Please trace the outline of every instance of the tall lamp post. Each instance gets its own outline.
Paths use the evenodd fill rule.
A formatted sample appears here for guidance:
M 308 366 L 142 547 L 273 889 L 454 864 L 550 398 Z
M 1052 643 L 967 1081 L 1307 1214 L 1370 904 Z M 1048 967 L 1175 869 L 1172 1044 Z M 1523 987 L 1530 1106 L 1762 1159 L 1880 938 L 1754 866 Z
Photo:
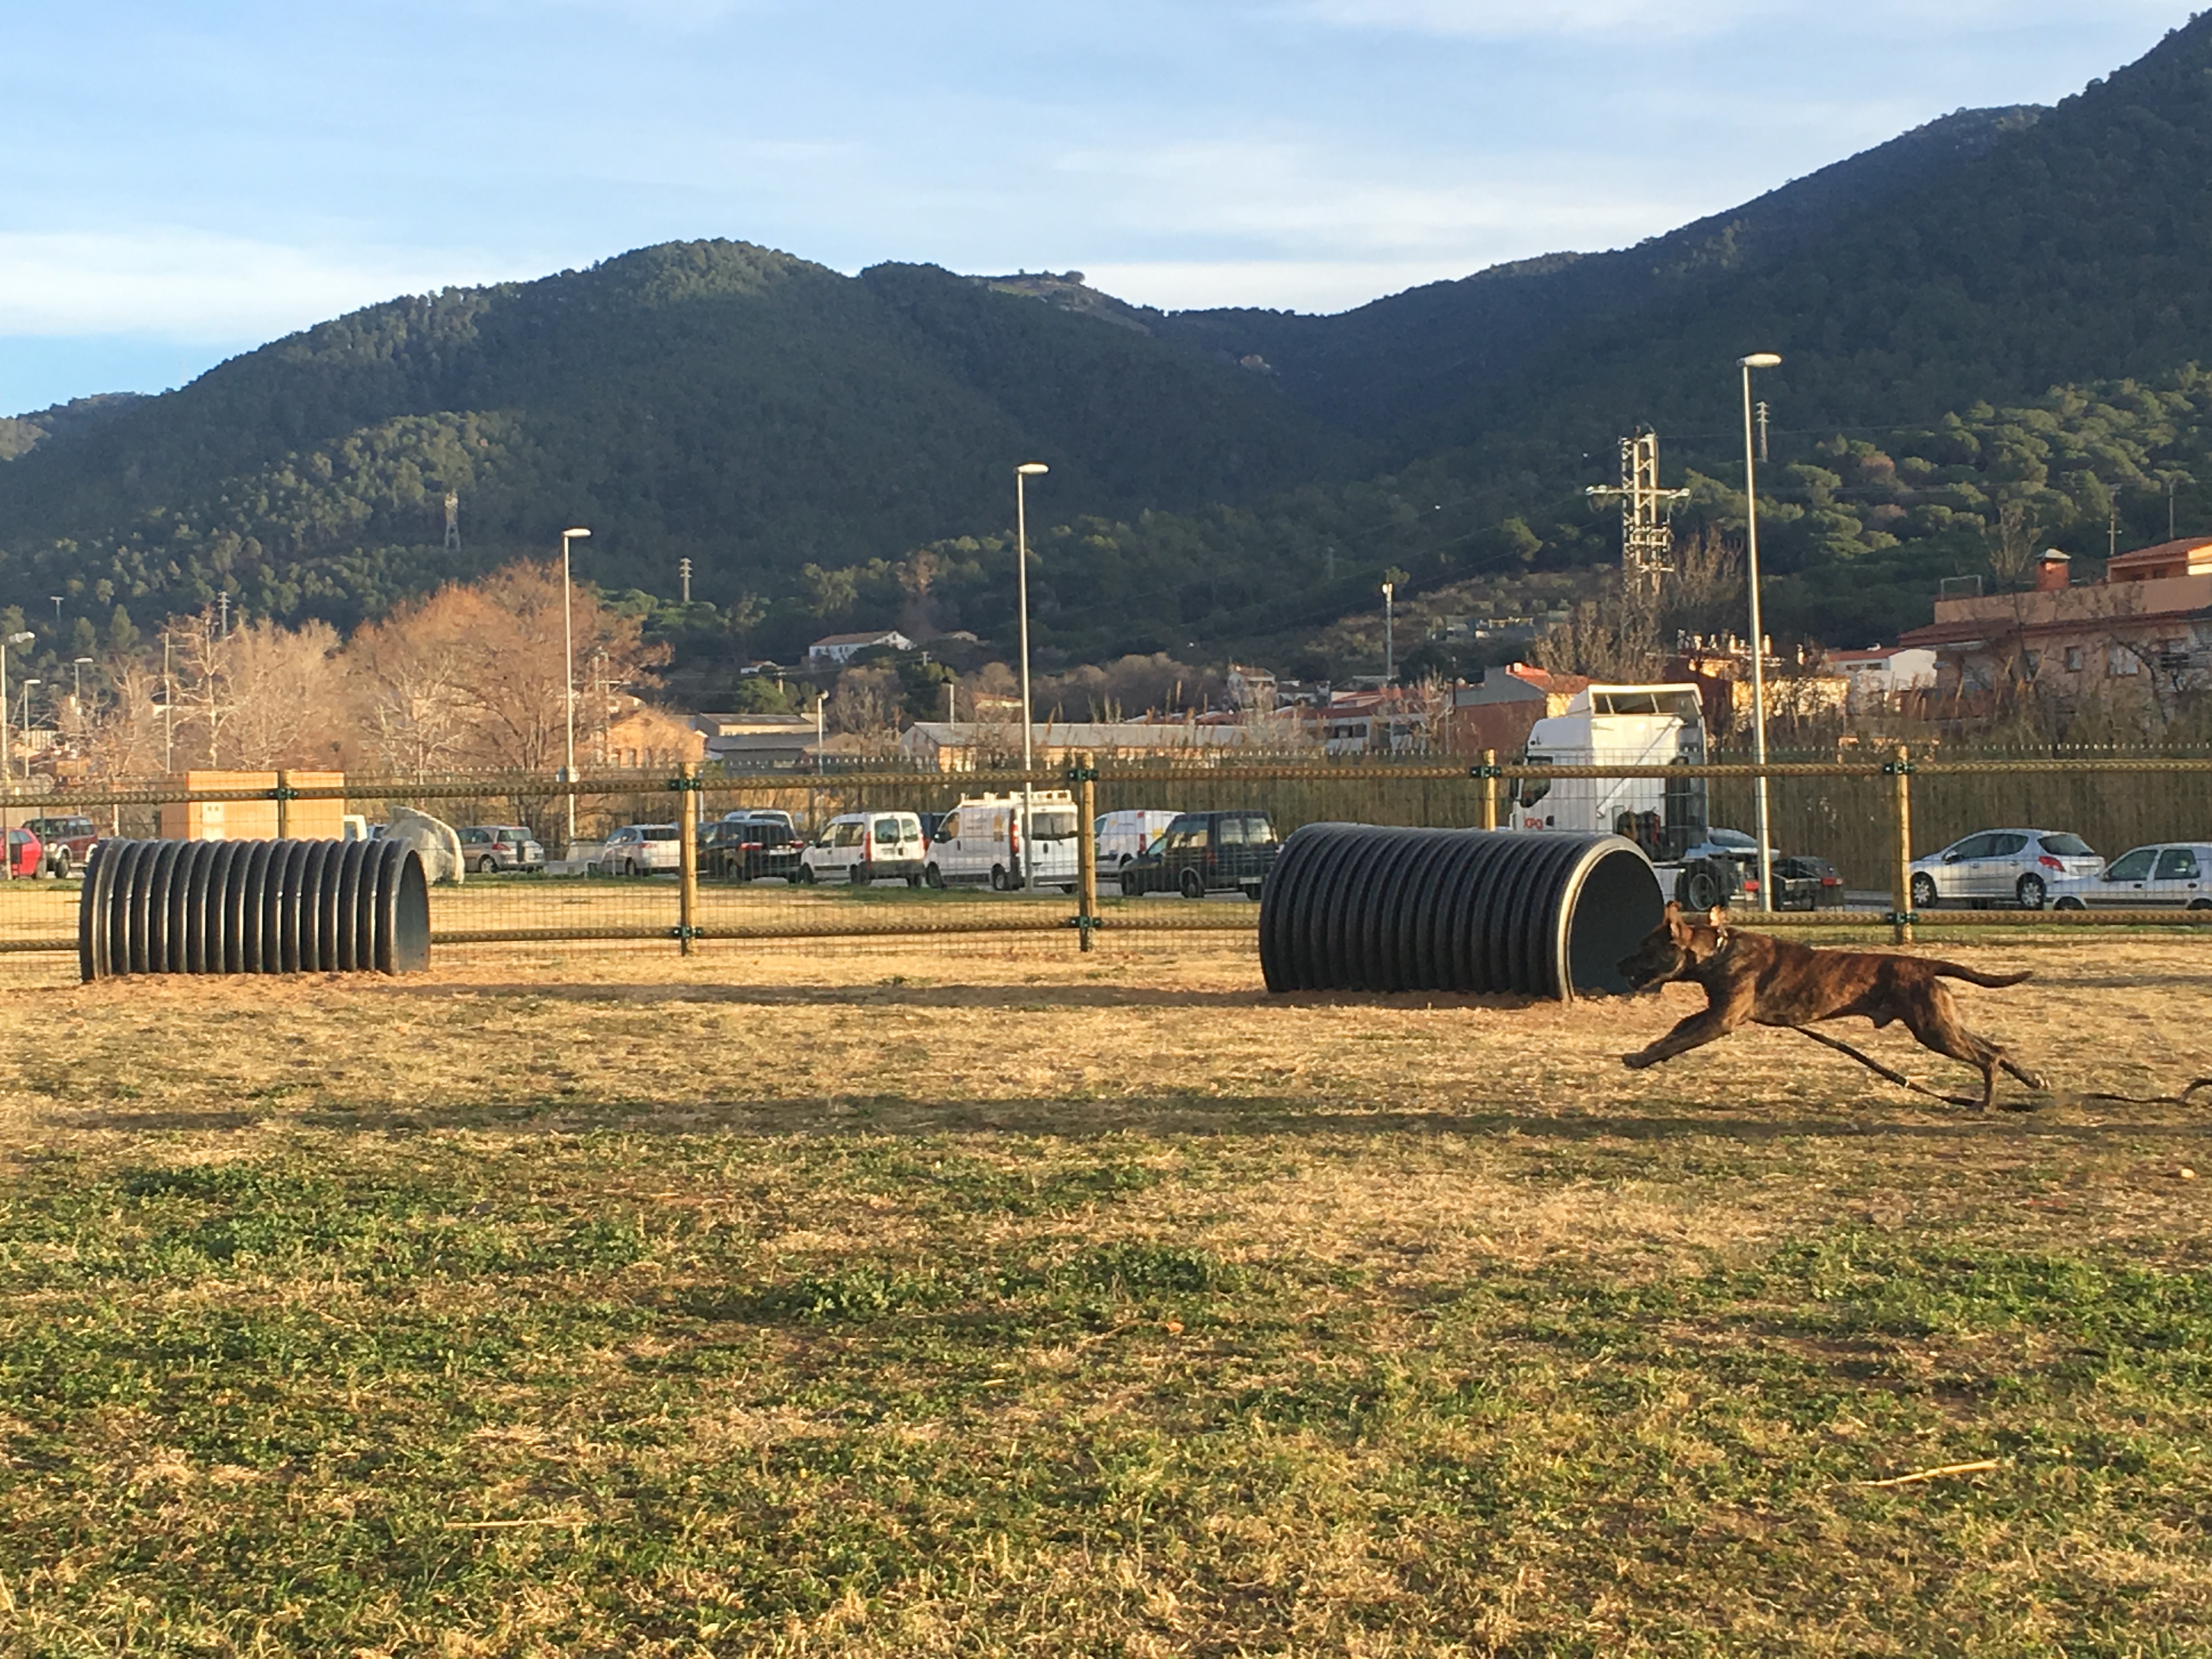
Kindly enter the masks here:
M 12 785 L 13 777 L 11 752 L 9 741 L 7 708 L 6 653 L 8 648 L 30 643 L 35 636 L 32 632 L 26 630 L 0 637 L 0 781 Z M 4 828 L 4 821 L 0 821 L 0 828 Z
M 1025 483 L 1030 477 L 1044 476 L 1050 470 L 1045 463 L 1031 461 L 1016 467 L 1018 522 L 1018 591 L 1024 769 L 1026 775 L 1033 767 L 1031 678 L 1026 574 L 1027 562 L 1025 507 Z M 1022 828 L 1023 859 L 1020 884 L 1026 888 L 1032 860 L 1033 787 L 1025 775 Z
M 82 670 L 83 666 L 94 665 L 95 659 L 88 656 L 81 656 L 73 659 L 73 705 L 81 726 L 82 720 Z
M 1385 685 L 1395 680 L 1395 651 L 1394 619 L 1395 581 L 1386 580 L 1380 586 L 1385 603 Z
M 1783 358 L 1773 353 L 1757 353 L 1740 359 L 1743 386 L 1747 535 L 1747 551 L 1750 617 L 1754 759 L 1759 769 L 1766 764 L 1763 663 L 1763 635 L 1755 486 L 1755 446 L 1751 371 L 1779 367 Z M 1757 836 L 1761 909 L 1773 909 L 1773 876 L 1768 781 L 1762 769 L 1755 782 L 1755 833 Z
M 562 533 L 562 568 L 563 585 L 564 648 L 564 678 L 566 714 L 566 760 L 563 781 L 570 787 L 567 794 L 567 845 L 563 848 L 564 857 L 571 856 L 575 836 L 575 798 L 573 787 L 575 779 L 575 682 L 574 670 L 573 615 L 570 546 L 573 539 L 590 537 L 588 528 L 565 529 Z

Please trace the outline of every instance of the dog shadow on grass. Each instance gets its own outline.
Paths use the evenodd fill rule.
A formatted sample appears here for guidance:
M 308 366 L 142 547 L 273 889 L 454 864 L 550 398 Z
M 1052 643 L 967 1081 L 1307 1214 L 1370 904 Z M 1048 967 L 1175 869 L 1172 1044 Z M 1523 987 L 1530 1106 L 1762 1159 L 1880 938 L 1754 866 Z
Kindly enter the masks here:
M 2131 1115 L 1982 1114 L 1860 1102 L 1823 1114 L 1770 1114 L 1755 1106 L 1695 1108 L 1671 1112 L 1521 1113 L 1502 1109 L 1351 1111 L 1287 1097 L 1020 1097 L 982 1102 L 819 1097 L 698 1102 L 672 1109 L 665 1102 L 627 1099 L 555 1103 L 538 1097 L 446 1109 L 321 1104 L 268 1113 L 82 1110 L 52 1113 L 49 1121 L 119 1133 L 261 1132 L 286 1126 L 386 1136 L 471 1129 L 561 1138 L 604 1133 L 684 1138 L 725 1134 L 781 1138 L 924 1138 L 951 1134 L 1083 1139 L 1133 1134 L 1166 1139 L 1223 1137 L 1345 1139 L 1395 1137 L 1544 1139 L 1564 1142 L 1718 1140 L 1759 1146 L 1784 1141 L 2040 1139 L 2089 1143 L 2155 1133 L 2212 1138 L 2212 1121 Z

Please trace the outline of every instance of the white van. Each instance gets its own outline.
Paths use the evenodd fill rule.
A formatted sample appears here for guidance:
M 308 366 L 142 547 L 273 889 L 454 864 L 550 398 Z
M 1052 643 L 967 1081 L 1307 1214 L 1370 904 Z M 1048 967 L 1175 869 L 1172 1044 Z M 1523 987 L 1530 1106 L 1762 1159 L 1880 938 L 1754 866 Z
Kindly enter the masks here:
M 926 844 L 919 816 L 909 811 L 870 811 L 841 815 L 827 823 L 821 836 L 801 849 L 797 880 L 805 884 L 823 880 L 843 880 L 866 885 L 880 878 L 904 878 L 911 887 L 921 884 Z
M 1098 817 L 1094 824 L 1098 871 L 1102 876 L 1114 876 L 1147 848 L 1179 815 L 1171 811 L 1146 809 L 1113 811 Z
M 941 821 L 929 850 L 924 880 L 933 887 L 964 884 L 988 885 L 996 890 L 1054 885 L 1073 893 L 1079 880 L 1079 823 L 1074 799 L 1067 790 L 1033 791 L 1029 799 L 1030 826 L 1025 837 L 1021 824 L 1025 799 L 1020 793 L 965 799 Z

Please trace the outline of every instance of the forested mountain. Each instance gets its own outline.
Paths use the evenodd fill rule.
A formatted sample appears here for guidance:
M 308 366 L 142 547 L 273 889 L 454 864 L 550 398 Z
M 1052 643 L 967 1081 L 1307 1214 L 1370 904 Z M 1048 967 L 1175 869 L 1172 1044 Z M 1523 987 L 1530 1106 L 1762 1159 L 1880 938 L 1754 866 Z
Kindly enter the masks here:
M 52 433 L 0 470 L 0 538 L 9 598 L 70 591 L 90 606 L 192 608 L 226 587 L 256 614 L 320 614 L 348 625 L 441 575 L 489 568 L 520 550 L 553 549 L 565 525 L 594 529 L 578 551 L 587 575 L 670 592 L 677 558 L 694 557 L 701 597 L 726 600 L 788 586 L 804 567 L 1006 522 L 1015 460 L 1049 455 L 1055 496 L 1115 515 L 1249 498 L 1351 470 L 1359 453 L 1255 377 L 1126 329 L 1113 329 L 929 267 L 881 265 L 857 279 L 742 243 L 657 246 L 543 281 L 404 299 L 354 313 L 223 364 L 179 392 L 82 415 L 73 407 L 31 420 Z M 462 569 L 442 548 L 446 490 L 461 496 Z
M 2025 538 L 2092 557 L 2212 520 L 2212 13 L 2057 109 L 1966 112 L 1636 249 L 1509 265 L 1323 319 L 1243 310 L 1166 315 L 1120 304 L 1069 276 L 973 280 L 925 266 L 881 265 L 855 278 L 737 242 L 669 245 L 540 281 L 392 301 L 264 347 L 161 398 L 86 401 L 1 427 L 0 598 L 36 612 L 48 594 L 103 628 L 118 605 L 141 625 L 227 591 L 250 613 L 356 623 L 438 580 L 556 546 L 562 525 L 589 524 L 581 572 L 643 606 L 673 598 L 675 560 L 693 557 L 701 604 L 654 623 L 684 653 L 788 654 L 820 630 L 901 620 L 1004 639 L 1012 622 L 1010 466 L 1035 455 L 1054 467 L 1032 496 L 1040 645 L 1048 658 L 1293 647 L 1366 599 L 1394 565 L 1416 590 L 1500 570 L 1575 568 L 1612 556 L 1615 530 L 1582 492 L 1612 477 L 1618 437 L 1656 424 L 1669 483 L 1694 473 L 1688 523 L 1728 528 L 1741 519 L 1737 356 L 1773 349 L 1787 361 L 1759 382 L 1774 410 L 1770 613 L 1778 629 L 1858 644 L 1921 620 L 1940 576 L 2009 568 Z M 441 545 L 446 489 L 459 494 L 463 553 Z

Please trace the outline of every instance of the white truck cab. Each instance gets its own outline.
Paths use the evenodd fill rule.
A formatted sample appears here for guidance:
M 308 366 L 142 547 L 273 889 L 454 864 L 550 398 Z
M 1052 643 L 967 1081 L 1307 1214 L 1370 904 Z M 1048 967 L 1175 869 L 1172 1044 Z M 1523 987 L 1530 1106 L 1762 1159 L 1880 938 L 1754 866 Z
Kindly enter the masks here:
M 1589 834 L 1614 833 L 1636 842 L 1653 861 L 1663 892 L 1676 897 L 1684 851 L 1705 839 L 1708 821 L 1705 780 L 1680 778 L 1523 779 L 1512 782 L 1499 827 L 1517 831 L 1556 830 Z M 1684 684 L 1593 685 L 1576 695 L 1564 714 L 1535 721 L 1521 759 L 1536 765 L 1664 767 L 1702 765 L 1708 758 L 1701 702 L 1696 685 Z

